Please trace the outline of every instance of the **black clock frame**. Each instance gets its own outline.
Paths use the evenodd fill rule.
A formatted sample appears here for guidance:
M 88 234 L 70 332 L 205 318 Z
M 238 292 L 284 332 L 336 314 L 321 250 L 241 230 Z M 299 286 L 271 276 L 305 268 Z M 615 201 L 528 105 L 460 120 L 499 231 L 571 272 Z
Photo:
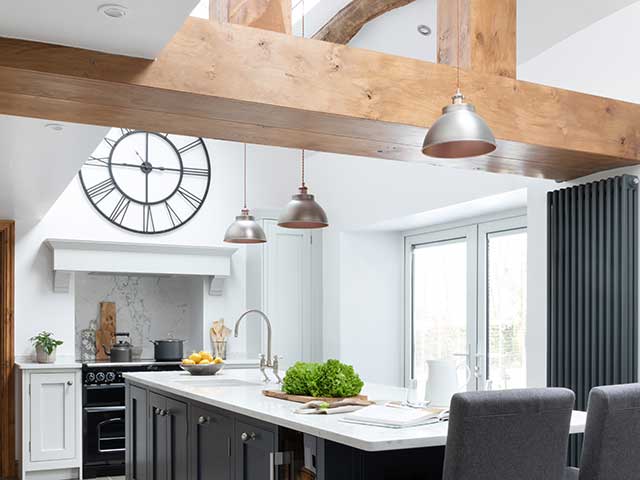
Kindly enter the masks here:
M 120 129 L 123 133 L 118 140 L 113 143 L 107 142 L 110 146 L 108 169 L 110 179 L 114 186 L 123 197 L 130 201 L 143 206 L 143 209 L 166 202 L 176 194 L 180 188 L 184 174 L 184 166 L 180 151 L 172 141 L 168 138 L 168 134 L 138 130 Z M 117 145 L 126 138 L 132 135 L 141 133 L 157 136 L 170 145 L 174 151 L 180 163 L 180 177 L 176 187 L 171 193 L 162 200 L 151 202 L 146 201 L 142 202 L 133 198 L 122 190 L 119 186 L 112 172 L 112 155 Z M 209 192 L 211 181 L 211 163 L 209 154 L 204 141 L 201 137 L 196 137 L 199 139 L 185 146 L 188 146 L 196 142 L 201 144 L 205 155 L 207 166 L 207 182 L 201 202 L 196 206 L 190 216 L 178 224 L 166 229 L 155 231 L 142 231 L 125 226 L 116 222 L 98 207 L 88 192 L 88 188 L 84 181 L 81 169 L 78 173 L 79 179 L 84 192 L 94 209 L 105 219 L 110 223 L 129 232 L 146 235 L 154 235 L 171 232 L 183 226 L 194 218 L 199 211 L 206 200 Z

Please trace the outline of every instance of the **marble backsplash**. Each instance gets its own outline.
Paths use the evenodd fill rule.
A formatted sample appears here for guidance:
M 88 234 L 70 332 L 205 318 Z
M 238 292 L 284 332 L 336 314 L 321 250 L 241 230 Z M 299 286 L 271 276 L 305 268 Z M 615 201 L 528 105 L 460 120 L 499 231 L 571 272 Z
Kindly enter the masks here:
M 81 358 L 81 331 L 88 328 L 95 328 L 99 321 L 99 303 L 103 301 L 116 302 L 116 329 L 120 332 L 130 332 L 132 346 L 143 347 L 142 358 L 153 358 L 153 344 L 149 341 L 158 339 L 173 338 L 186 340 L 184 346 L 185 352 L 201 349 L 202 310 L 201 303 L 202 282 L 199 278 L 180 277 L 133 276 L 75 273 L 75 312 L 76 358 Z

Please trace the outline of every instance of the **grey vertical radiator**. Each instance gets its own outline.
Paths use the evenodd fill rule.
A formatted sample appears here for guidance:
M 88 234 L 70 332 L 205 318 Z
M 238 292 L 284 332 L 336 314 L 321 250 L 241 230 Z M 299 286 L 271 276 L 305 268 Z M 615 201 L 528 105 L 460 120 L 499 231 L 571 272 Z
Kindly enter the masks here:
M 638 286 L 637 282 L 638 244 L 637 226 L 638 216 L 637 200 L 638 177 L 624 175 L 555 191 L 548 192 L 548 359 L 548 385 L 566 387 L 575 391 L 577 409 L 586 410 L 589 391 L 594 386 L 638 381 L 638 373 Z M 578 464 L 583 436 L 573 436 L 570 443 L 569 461 L 573 466 Z

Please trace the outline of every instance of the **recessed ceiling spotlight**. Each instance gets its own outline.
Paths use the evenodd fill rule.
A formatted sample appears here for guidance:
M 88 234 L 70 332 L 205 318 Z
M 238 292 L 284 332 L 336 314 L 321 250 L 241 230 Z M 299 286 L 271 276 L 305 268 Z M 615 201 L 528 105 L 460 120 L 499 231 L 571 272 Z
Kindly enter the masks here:
M 45 123 L 45 128 L 58 132 L 63 130 L 64 126 L 62 124 L 56 123 L 47 123 L 46 125 Z
M 98 11 L 104 15 L 110 18 L 117 19 L 121 19 L 127 15 L 127 8 L 124 6 L 116 4 L 104 4 L 98 7 Z
M 421 34 L 425 36 L 429 36 L 432 32 L 431 28 L 429 26 L 422 24 L 421 24 L 417 26 L 417 31 Z

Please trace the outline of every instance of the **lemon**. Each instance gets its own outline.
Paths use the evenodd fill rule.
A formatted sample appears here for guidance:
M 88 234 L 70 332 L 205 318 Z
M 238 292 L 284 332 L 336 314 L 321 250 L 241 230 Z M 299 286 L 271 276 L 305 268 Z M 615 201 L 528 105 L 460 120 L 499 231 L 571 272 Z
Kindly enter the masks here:
M 200 351 L 199 354 L 202 358 L 208 358 L 212 355 L 206 351 Z
M 195 361 L 189 358 L 185 358 L 187 359 L 183 359 L 182 362 L 183 365 L 194 365 L 195 363 Z
M 199 364 L 202 359 L 201 355 L 198 353 L 193 352 L 189 357 L 189 359 L 193 361 L 195 364 Z
M 197 364 L 202 365 L 207 365 L 211 363 L 208 359 L 203 359 Z
M 220 364 L 224 363 L 223 359 L 219 357 L 216 357 L 213 361 L 214 364 Z

